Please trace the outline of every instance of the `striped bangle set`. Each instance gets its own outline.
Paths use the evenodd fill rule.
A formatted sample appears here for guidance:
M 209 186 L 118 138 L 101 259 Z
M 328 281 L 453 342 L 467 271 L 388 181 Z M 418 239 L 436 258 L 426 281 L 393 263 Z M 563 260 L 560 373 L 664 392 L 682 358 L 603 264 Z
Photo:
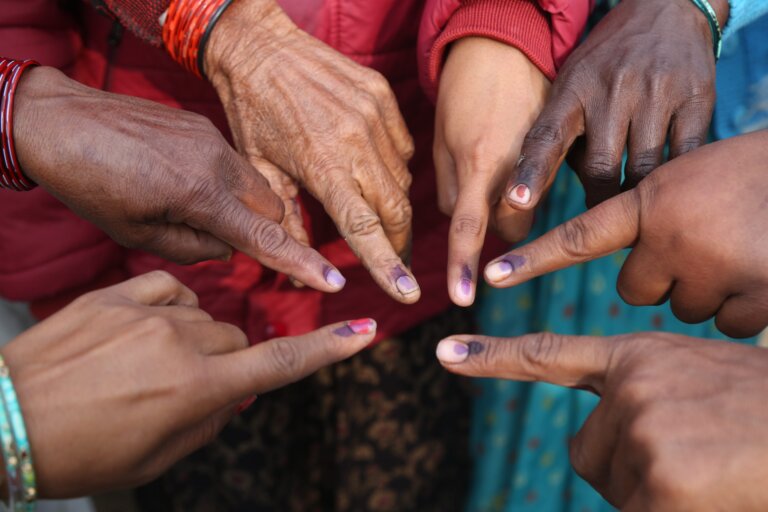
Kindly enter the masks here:
M 10 372 L 4 360 L 0 355 L 0 399 L 2 403 L 0 409 L 0 441 L 6 474 L 6 482 L 8 494 L 8 510 L 15 512 L 34 512 L 36 505 L 36 479 L 30 450 L 30 446 L 20 406 L 10 376 Z
M 25 176 L 21 169 L 16 155 L 13 138 L 13 107 L 17 86 L 24 71 L 30 67 L 38 65 L 34 60 L 25 60 L 21 61 L 12 59 L 0 58 L 0 150 L 2 154 L 0 161 L 0 188 L 4 188 L 19 191 L 28 191 L 35 187 L 35 183 Z
M 204 74 L 203 63 L 204 50 L 212 30 L 221 15 L 233 0 L 172 0 L 168 9 L 161 19 L 163 43 L 170 56 L 186 69 L 201 78 Z
M 707 17 L 713 39 L 714 51 L 716 60 L 720 58 L 722 47 L 722 28 L 720 25 L 716 12 L 708 0 L 691 0 L 698 9 Z

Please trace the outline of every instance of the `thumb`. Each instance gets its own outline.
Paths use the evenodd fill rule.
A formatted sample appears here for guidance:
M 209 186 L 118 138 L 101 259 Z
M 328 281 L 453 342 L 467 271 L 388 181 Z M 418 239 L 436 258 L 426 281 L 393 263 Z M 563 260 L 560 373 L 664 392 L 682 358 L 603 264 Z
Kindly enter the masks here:
M 489 377 L 523 381 L 540 381 L 566 387 L 589 387 L 601 394 L 620 342 L 611 338 L 595 337 L 565 336 L 549 333 L 537 333 L 514 338 L 497 338 L 464 335 L 443 339 L 437 346 L 436 354 L 441 363 L 451 372 L 472 377 Z
M 360 351 L 372 342 L 376 332 L 376 322 L 372 319 L 367 318 L 331 325 L 301 336 L 273 339 L 246 349 L 234 352 L 226 355 L 214 356 L 214 367 L 211 372 L 212 378 L 218 380 L 218 389 L 222 389 L 222 396 L 217 397 L 220 404 L 234 403 L 254 394 L 262 394 L 297 381 L 313 373 L 321 368 L 345 359 Z
M 615 197 L 555 228 L 529 244 L 520 247 L 488 264 L 485 270 L 485 276 L 489 284 L 498 287 L 509 287 L 548 273 L 580 263 L 593 260 L 633 245 L 639 236 L 640 194 L 634 189 Z

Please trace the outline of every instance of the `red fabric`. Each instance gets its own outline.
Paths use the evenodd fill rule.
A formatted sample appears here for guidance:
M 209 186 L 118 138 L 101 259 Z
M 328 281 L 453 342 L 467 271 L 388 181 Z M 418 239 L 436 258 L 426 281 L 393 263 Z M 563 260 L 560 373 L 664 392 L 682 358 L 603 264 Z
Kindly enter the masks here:
M 594 5 L 594 0 L 428 0 L 421 24 L 421 37 L 419 44 L 420 77 L 425 90 L 432 101 L 436 99 L 439 79 L 447 45 L 463 37 L 480 36 L 491 38 L 518 48 L 551 80 L 555 78 L 556 68 L 560 67 L 578 42 L 585 28 L 588 16 Z
M 47 313 L 71 296 L 118 276 L 129 276 L 160 268 L 168 269 L 199 294 L 202 306 L 218 319 L 242 326 L 254 342 L 276 335 L 301 333 L 332 321 L 368 317 L 377 318 L 380 338 L 401 332 L 449 307 L 445 278 L 448 219 L 437 211 L 431 152 L 434 110 L 419 86 L 417 58 L 418 29 L 424 8 L 423 0 L 342 1 L 338 0 L 283 0 L 284 9 L 301 27 L 361 64 L 372 67 L 389 78 L 418 148 L 410 166 L 415 179 L 411 195 L 414 211 L 413 270 L 422 288 L 422 299 L 414 306 L 402 306 L 382 293 L 345 244 L 319 204 L 310 198 L 304 198 L 311 221 L 314 245 L 340 269 L 348 279 L 346 289 L 330 296 L 307 289 L 296 290 L 282 277 L 237 253 L 229 263 L 209 262 L 183 268 L 142 252 L 121 250 L 94 227 L 76 217 L 42 190 L 27 194 L 0 194 L 0 289 L 0 294 L 22 300 L 35 300 Z M 185 73 L 164 53 L 127 34 L 119 47 L 110 52 L 107 42 L 112 21 L 90 9 L 85 12 L 81 41 L 71 25 L 37 53 L 30 50 L 49 31 L 40 20 L 57 21 L 57 0 L 16 1 L 0 0 L 0 53 L 10 53 L 9 26 L 19 26 L 11 12 L 35 13 L 25 21 L 23 31 L 14 30 L 14 56 L 36 58 L 44 63 L 67 66 L 67 59 L 57 58 L 65 41 L 75 41 L 70 53 L 78 56 L 70 71 L 74 78 L 89 85 L 203 113 L 227 134 L 224 113 L 211 86 Z M 493 239 L 487 245 L 487 254 L 498 254 L 504 246 Z M 437 36 L 421 33 L 421 39 Z

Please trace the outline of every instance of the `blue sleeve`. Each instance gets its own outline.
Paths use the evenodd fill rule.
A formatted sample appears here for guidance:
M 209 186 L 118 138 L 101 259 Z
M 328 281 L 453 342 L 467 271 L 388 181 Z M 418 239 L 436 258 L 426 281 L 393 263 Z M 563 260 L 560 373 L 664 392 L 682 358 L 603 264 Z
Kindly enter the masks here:
M 724 39 L 726 39 L 743 27 L 749 24 L 764 15 L 768 14 L 768 0 L 729 0 L 730 6 L 730 13 L 729 20 L 724 31 Z

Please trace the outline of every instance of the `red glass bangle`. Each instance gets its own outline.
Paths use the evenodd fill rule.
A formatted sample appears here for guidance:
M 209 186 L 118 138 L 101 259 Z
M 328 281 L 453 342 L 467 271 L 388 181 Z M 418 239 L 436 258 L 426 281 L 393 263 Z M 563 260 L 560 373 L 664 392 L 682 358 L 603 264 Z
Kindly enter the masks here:
M 162 38 L 166 49 L 174 60 L 199 77 L 203 77 L 202 62 L 203 52 L 212 28 L 221 14 L 233 0 L 172 0 L 167 11 L 162 32 Z
M 31 67 L 39 65 L 36 61 L 30 60 L 21 61 L 12 59 L 0 58 L 0 187 L 20 191 L 26 191 L 32 189 L 37 185 L 25 176 L 18 161 L 15 149 L 13 135 L 13 110 L 16 91 L 19 82 L 25 70 Z

